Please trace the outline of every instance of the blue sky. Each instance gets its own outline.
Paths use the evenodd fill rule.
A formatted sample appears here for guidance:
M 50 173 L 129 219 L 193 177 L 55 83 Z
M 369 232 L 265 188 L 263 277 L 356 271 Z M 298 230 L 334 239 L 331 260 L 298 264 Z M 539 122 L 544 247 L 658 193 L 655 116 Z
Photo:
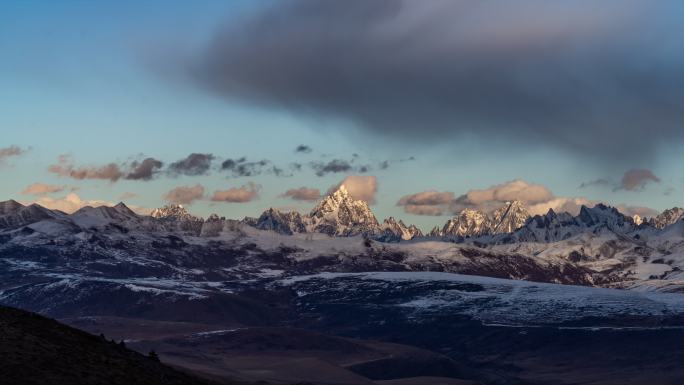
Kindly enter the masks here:
M 213 211 L 231 218 L 257 214 L 270 206 L 308 210 L 315 203 L 279 197 L 286 190 L 305 186 L 325 191 L 349 175 L 361 174 L 358 170 L 316 176 L 309 163 L 341 159 L 374 166 L 362 175 L 378 178 L 373 208 L 379 218 L 392 215 L 425 228 L 444 223 L 451 209 L 444 209 L 441 216 L 412 215 L 396 204 L 401 197 L 429 190 L 452 192 L 456 198 L 473 189 L 487 189 L 516 179 L 545 186 L 556 197 L 576 198 L 660 209 L 682 204 L 680 192 L 683 187 L 681 139 L 663 128 L 662 140 L 647 145 L 649 156 L 616 155 L 613 143 L 580 131 L 582 141 L 602 140 L 606 155 L 601 155 L 601 146 L 559 145 L 558 140 L 539 139 L 546 133 L 522 131 L 521 135 L 500 135 L 494 130 L 470 130 L 442 136 L 431 121 L 415 123 L 397 134 L 384 128 L 385 117 L 369 112 L 369 120 L 357 119 L 357 111 L 348 114 L 345 105 L 324 105 L 297 98 L 305 92 L 297 88 L 284 106 L 269 100 L 255 100 L 231 90 L 214 92 L 177 73 L 186 59 L 204 55 L 211 41 L 221 40 L 223 30 L 248 26 L 251 15 L 280 9 L 271 2 L 235 1 L 226 2 L 136 1 L 5 1 L 0 6 L 0 148 L 17 146 L 28 151 L 2 159 L 0 198 L 32 202 L 42 197 L 22 194 L 23 189 L 34 182 L 66 187 L 47 196 L 58 201 L 72 190 L 82 199 L 115 202 L 127 191 L 137 195 L 126 200 L 132 205 L 149 208 L 165 204 L 163 196 L 174 187 L 201 184 L 208 192 L 237 188 L 250 182 L 260 185 L 258 197 L 245 203 L 213 202 L 201 198 L 190 205 L 192 211 L 205 216 Z M 154 157 L 167 165 L 194 153 L 213 154 L 217 159 L 208 175 L 171 177 L 161 173 L 150 181 L 87 179 L 80 180 L 47 172 L 61 154 L 70 154 L 75 167 L 98 166 L 110 163 L 122 164 L 144 157 Z M 264 159 L 282 168 L 294 162 L 303 164 L 302 170 L 284 178 L 268 174 L 237 177 L 215 170 L 223 159 L 244 157 L 254 161 Z M 657 51 L 657 69 L 681 64 L 681 46 L 670 42 Z M 642 179 L 636 189 L 620 188 L 625 171 L 635 169 L 648 170 L 658 179 Z M 623 134 L 617 127 L 610 135 L 628 135 L 635 138 L 661 135 L 658 120 Z M 267 71 L 287 74 L 276 58 Z M 311 146 L 311 153 L 295 153 L 296 146 Z M 668 36 L 673 31 L 652 30 L 652 34 Z M 667 12 L 653 14 L 666 24 Z M 606 180 L 581 189 L 583 182 Z M 637 152 L 630 141 L 623 152 Z M 385 160 L 390 161 L 387 170 L 376 166 Z M 247 39 L 246 43 L 258 48 L 261 42 Z M 419 136 L 423 134 L 437 138 L 425 142 Z M 244 82 L 243 87 L 262 87 Z M 665 123 L 678 122 L 676 115 Z M 502 123 L 482 121 L 482 125 Z M 288 108 L 290 100 L 297 108 Z

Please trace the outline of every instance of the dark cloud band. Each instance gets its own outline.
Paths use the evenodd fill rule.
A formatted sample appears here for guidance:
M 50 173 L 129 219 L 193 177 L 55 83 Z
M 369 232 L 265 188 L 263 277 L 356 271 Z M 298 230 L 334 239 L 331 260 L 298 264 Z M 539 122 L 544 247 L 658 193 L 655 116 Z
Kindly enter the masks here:
M 418 1 L 398 0 L 296 0 L 276 3 L 252 17 L 220 30 L 203 55 L 190 65 L 193 77 L 202 85 L 224 96 L 351 120 L 372 133 L 413 143 L 434 143 L 471 134 L 481 138 L 502 137 L 518 143 L 551 145 L 584 156 L 620 160 L 651 157 L 662 143 L 684 139 L 681 123 L 684 119 L 684 51 L 670 49 L 679 46 L 684 28 L 672 15 L 682 10 L 679 1 L 608 0 L 600 2 L 555 2 L 534 0 L 473 2 L 429 0 Z

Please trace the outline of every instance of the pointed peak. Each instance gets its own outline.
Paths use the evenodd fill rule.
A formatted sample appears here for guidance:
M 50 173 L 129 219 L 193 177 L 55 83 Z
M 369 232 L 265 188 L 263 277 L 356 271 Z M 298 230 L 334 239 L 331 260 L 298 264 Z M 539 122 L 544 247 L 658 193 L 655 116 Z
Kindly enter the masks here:
M 137 216 L 137 214 L 129 207 L 124 203 L 120 202 L 114 206 L 112 207 L 119 212 L 124 214 L 129 215 Z
M 11 199 L 6 201 L 0 202 L 0 208 L 10 209 L 11 210 L 15 210 L 22 207 L 26 207 L 25 206 L 15 200 Z
M 131 211 L 131 210 L 125 203 L 121 202 L 120 202 L 113 206 L 113 207 L 118 210 L 120 210 Z
M 350 197 L 349 193 L 347 189 L 344 185 L 345 184 L 342 184 L 337 187 L 338 188 L 329 195 L 338 199 L 345 199 L 349 197 Z
M 185 221 L 198 221 L 202 219 L 192 215 L 180 204 L 169 204 L 163 207 L 155 209 L 151 212 L 150 216 L 160 219 L 169 219 Z

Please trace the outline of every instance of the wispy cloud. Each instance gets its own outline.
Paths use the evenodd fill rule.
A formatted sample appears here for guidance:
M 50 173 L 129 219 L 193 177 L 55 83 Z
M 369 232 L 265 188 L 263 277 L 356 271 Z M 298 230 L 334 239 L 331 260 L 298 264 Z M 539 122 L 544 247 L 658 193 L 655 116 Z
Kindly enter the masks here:
M 311 153 L 313 150 L 310 146 L 301 144 L 303 145 L 299 145 L 295 148 L 295 152 L 298 153 Z
M 240 203 L 244 203 L 252 201 L 258 198 L 262 186 L 250 182 L 239 187 L 230 188 L 226 190 L 216 190 L 211 197 L 211 201 L 217 202 Z
M 313 188 L 303 187 L 299 187 L 301 188 L 290 189 L 279 196 L 283 197 L 290 198 L 294 200 L 309 201 L 315 201 L 321 198 L 321 194 L 319 189 Z
M 644 189 L 648 183 L 660 183 L 661 180 L 650 170 L 644 169 L 633 169 L 627 171 L 623 176 L 620 187 L 627 191 L 640 191 Z
M 581 184 L 577 187 L 581 189 L 592 187 L 605 187 L 614 186 L 614 182 L 608 179 L 604 178 L 599 178 L 593 180 L 581 183 Z
M 454 202 L 455 196 L 453 192 L 439 192 L 435 190 L 430 190 L 404 196 L 395 204 L 402 207 L 406 213 L 418 215 L 438 216 L 448 212 L 450 205 Z
M 25 149 L 15 145 L 13 145 L 8 147 L 0 148 L 0 165 L 4 164 L 8 158 L 21 156 L 22 155 L 28 151 L 28 149 Z
M 48 171 L 62 177 L 68 177 L 78 180 L 93 179 L 108 180 L 112 182 L 116 182 L 124 175 L 119 165 L 115 163 L 111 163 L 100 166 L 74 166 L 72 157 L 69 155 L 60 155 L 57 164 L 49 165 Z
M 104 165 L 75 165 L 73 158 L 70 154 L 64 154 L 59 156 L 56 163 L 49 166 L 48 171 L 62 177 L 66 177 L 78 180 L 108 180 L 115 183 L 121 179 L 132 180 L 148 181 L 154 178 L 161 170 L 163 163 L 155 158 L 148 157 L 141 160 L 134 160 L 127 162 L 111 162 Z
M 651 170 L 645 169 L 632 169 L 625 172 L 622 176 L 619 182 L 612 181 L 612 178 L 601 178 L 582 183 L 578 188 L 599 187 L 605 187 L 610 188 L 614 191 L 624 190 L 627 191 L 643 191 L 649 183 L 659 183 L 662 181 Z
M 205 190 L 203 186 L 199 184 L 192 186 L 179 186 L 171 190 L 165 194 L 163 198 L 169 203 L 184 204 L 188 205 L 194 202 L 203 198 Z
M 455 214 L 466 208 L 475 209 L 489 213 L 512 201 L 521 201 L 531 215 L 545 214 L 550 209 L 559 212 L 568 212 L 574 215 L 578 214 L 582 205 L 590 207 L 600 202 L 582 197 L 557 197 L 545 186 L 517 179 L 482 189 L 472 189 L 465 193 L 454 198 L 454 192 L 440 192 L 432 190 L 404 196 L 396 204 L 402 207 L 406 213 L 418 215 L 432 215 Z M 626 215 L 638 214 L 643 216 L 656 214 L 655 210 L 645 207 L 617 204 L 616 207 Z
M 61 192 L 65 190 L 65 186 L 59 185 L 54 185 L 42 183 L 33 183 L 25 188 L 22 192 L 22 194 L 27 195 L 42 195 L 54 193 Z
M 197 153 L 191 153 L 186 157 L 170 164 L 168 168 L 169 173 L 173 176 L 183 175 L 188 176 L 206 175 L 210 170 L 212 162 L 215 158 L 215 156 L 211 154 Z

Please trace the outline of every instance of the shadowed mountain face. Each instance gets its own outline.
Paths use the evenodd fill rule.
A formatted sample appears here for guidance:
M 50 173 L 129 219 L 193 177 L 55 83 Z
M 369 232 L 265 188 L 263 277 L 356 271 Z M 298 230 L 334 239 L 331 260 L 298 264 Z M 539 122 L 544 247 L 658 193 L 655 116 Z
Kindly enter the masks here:
M 114 342 L 84 332 L 32 313 L 12 308 L 0 307 L 0 383 L 20 385 L 37 384 L 60 384 L 79 385 L 83 384 L 132 385 L 209 385 L 213 383 L 178 371 L 162 364 L 156 359 L 142 355 Z

